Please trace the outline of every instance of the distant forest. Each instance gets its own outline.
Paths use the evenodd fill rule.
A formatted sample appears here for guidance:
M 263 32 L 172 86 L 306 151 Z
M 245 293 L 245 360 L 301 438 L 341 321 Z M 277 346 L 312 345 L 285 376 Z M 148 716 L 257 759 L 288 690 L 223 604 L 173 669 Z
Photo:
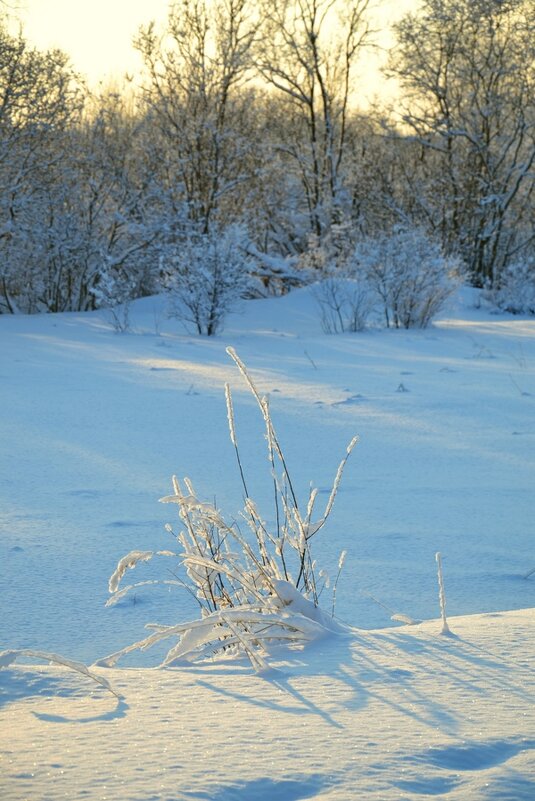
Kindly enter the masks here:
M 360 59 L 375 41 L 366 0 L 187 0 L 172 6 L 165 28 L 142 27 L 134 44 L 143 59 L 144 71 L 121 88 L 90 92 L 63 52 L 37 50 L 0 20 L 0 313 L 78 311 L 120 304 L 148 294 L 174 288 L 201 333 L 215 333 L 198 324 L 193 300 L 197 286 L 225 308 L 227 296 L 284 293 L 292 287 L 338 275 L 348 278 L 371 277 L 387 237 L 411 243 L 427 240 L 449 271 L 453 263 L 473 285 L 500 292 L 507 286 L 531 286 L 535 299 L 535 0 L 427 0 L 393 26 L 394 42 L 384 69 L 400 88 L 391 106 L 364 108 L 358 97 L 366 86 Z

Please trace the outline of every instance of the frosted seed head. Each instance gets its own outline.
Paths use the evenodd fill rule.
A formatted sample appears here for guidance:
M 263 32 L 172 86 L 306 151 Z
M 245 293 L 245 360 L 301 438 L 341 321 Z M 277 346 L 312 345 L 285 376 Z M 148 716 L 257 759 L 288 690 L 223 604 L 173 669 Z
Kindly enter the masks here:
M 347 454 L 350 454 L 353 449 L 359 441 L 359 436 L 355 435 L 352 439 L 347 447 Z

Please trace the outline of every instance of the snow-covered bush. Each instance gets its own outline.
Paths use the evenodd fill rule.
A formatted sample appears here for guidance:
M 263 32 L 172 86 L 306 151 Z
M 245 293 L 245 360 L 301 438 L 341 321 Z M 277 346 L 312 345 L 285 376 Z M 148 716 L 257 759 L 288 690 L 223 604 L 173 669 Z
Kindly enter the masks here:
M 98 306 L 107 309 L 116 332 L 121 333 L 127 332 L 130 327 L 130 309 L 132 301 L 136 296 L 137 284 L 130 279 L 125 271 L 120 271 L 111 265 L 106 269 L 102 269 L 97 285 L 93 288 L 92 293 L 96 300 Z
M 267 399 L 259 394 L 243 363 L 230 347 L 228 353 L 236 364 L 258 404 L 265 426 L 268 456 L 274 489 L 274 530 L 270 529 L 249 494 L 239 452 L 230 387 L 226 386 L 227 411 L 231 442 L 234 446 L 245 499 L 241 514 L 242 530 L 236 521 L 228 522 L 213 503 L 206 503 L 199 499 L 190 481 L 173 479 L 174 494 L 161 499 L 167 503 L 176 504 L 182 529 L 176 537 L 171 526 L 167 527 L 180 548 L 172 551 L 134 551 L 122 558 L 109 582 L 110 598 L 107 605 L 112 605 L 138 586 L 159 582 L 141 582 L 120 590 L 120 582 L 127 570 L 157 555 L 179 559 L 185 570 L 184 578 L 178 577 L 176 582 L 193 594 L 201 607 L 201 619 L 172 626 L 149 625 L 155 631 L 146 638 L 100 660 L 97 664 L 111 666 L 125 654 L 137 649 L 145 649 L 167 637 L 176 640 L 164 659 L 163 666 L 182 659 L 190 660 L 223 650 L 247 655 L 256 670 L 266 666 L 265 657 L 270 643 L 291 642 L 303 643 L 327 631 L 341 630 L 341 626 L 318 607 L 319 597 L 327 581 L 324 572 L 318 570 L 311 551 L 311 540 L 325 524 L 331 512 L 345 464 L 358 438 L 351 441 L 340 464 L 325 508 L 319 516 L 315 516 L 316 489 L 311 490 L 304 511 L 300 506 L 271 417 Z M 337 576 L 333 590 L 333 614 L 336 589 Z M 342 553 L 339 563 L 339 572 L 346 554 Z
M 358 280 L 348 277 L 344 277 L 344 271 L 339 275 L 332 275 L 318 282 L 314 288 L 314 296 L 320 310 L 322 328 L 325 333 L 330 334 L 361 331 L 365 328 L 376 303 L 373 291 L 366 280 Z
M 365 328 L 376 301 L 370 286 L 363 275 L 356 276 L 351 263 L 351 256 L 354 249 L 354 231 L 346 221 L 332 226 L 328 233 L 320 240 L 316 235 L 309 235 L 306 250 L 299 256 L 298 267 L 305 280 L 315 282 L 313 294 L 320 312 L 322 327 L 325 333 L 331 334 L 360 331 Z
M 170 298 L 169 314 L 193 326 L 198 334 L 211 336 L 216 334 L 222 329 L 226 315 L 234 308 L 245 293 L 250 281 L 248 271 L 249 258 L 246 252 L 247 239 L 243 229 L 237 226 L 230 226 L 222 230 L 215 230 L 210 233 L 193 233 L 175 249 L 168 261 L 165 283 Z
M 353 274 L 358 281 L 365 279 L 381 302 L 386 326 L 399 328 L 426 327 L 458 285 L 462 276 L 461 264 L 457 259 L 446 257 L 438 243 L 431 239 L 421 229 L 407 229 L 399 228 L 390 232 L 361 240 L 355 249 L 350 263 Z
M 501 273 L 495 286 L 484 291 L 484 297 L 501 310 L 516 314 L 535 314 L 535 257 L 521 262 L 511 263 Z

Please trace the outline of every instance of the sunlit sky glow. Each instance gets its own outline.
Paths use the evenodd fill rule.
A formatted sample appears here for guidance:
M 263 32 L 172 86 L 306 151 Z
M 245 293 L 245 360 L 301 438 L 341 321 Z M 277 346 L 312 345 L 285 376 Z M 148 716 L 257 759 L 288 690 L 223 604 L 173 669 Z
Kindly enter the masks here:
M 126 73 L 133 74 L 140 73 L 141 59 L 132 46 L 132 42 L 140 27 L 153 20 L 161 24 L 166 21 L 170 0 L 10 0 L 10 4 L 17 9 L 10 14 L 13 25 L 17 17 L 22 23 L 25 37 L 30 43 L 42 49 L 58 47 L 69 55 L 74 68 L 88 79 L 93 86 L 111 79 L 119 79 Z M 377 18 L 378 26 L 386 28 L 394 15 L 397 17 L 414 5 L 415 0 L 382 0 Z M 376 59 L 372 59 L 365 71 L 366 90 L 370 96 L 376 91 L 383 91 L 384 85 L 377 74 Z
M 131 44 L 140 26 L 154 20 L 161 23 L 166 19 L 169 0 L 20 0 L 17 15 L 22 22 L 25 36 L 31 43 L 42 49 L 58 47 L 68 54 L 75 68 L 93 83 L 113 77 L 120 77 L 126 72 L 137 72 L 141 65 L 141 60 Z

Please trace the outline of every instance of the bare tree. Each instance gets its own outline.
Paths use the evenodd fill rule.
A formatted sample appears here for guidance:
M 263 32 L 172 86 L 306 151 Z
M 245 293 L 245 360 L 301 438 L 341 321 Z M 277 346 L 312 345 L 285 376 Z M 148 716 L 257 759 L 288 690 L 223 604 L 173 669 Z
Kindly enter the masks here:
M 262 4 L 263 34 L 257 49 L 257 66 L 262 76 L 283 98 L 286 123 L 277 145 L 279 153 L 298 176 L 305 198 L 309 222 L 308 230 L 321 237 L 333 221 L 338 221 L 341 215 L 342 169 L 346 143 L 348 119 L 356 64 L 363 47 L 369 43 L 371 34 L 367 18 L 368 0 L 267 0 Z
M 223 208 L 231 208 L 236 195 L 236 189 L 249 177 L 248 156 L 252 143 L 243 133 L 252 117 L 251 99 L 243 89 L 250 75 L 251 51 L 257 28 L 252 0 L 186 0 L 171 6 L 166 33 L 162 37 L 158 35 L 153 24 L 141 30 L 136 45 L 143 57 L 149 75 L 144 95 L 148 111 L 160 134 L 162 154 L 170 180 L 186 206 L 188 217 L 206 233 Z

